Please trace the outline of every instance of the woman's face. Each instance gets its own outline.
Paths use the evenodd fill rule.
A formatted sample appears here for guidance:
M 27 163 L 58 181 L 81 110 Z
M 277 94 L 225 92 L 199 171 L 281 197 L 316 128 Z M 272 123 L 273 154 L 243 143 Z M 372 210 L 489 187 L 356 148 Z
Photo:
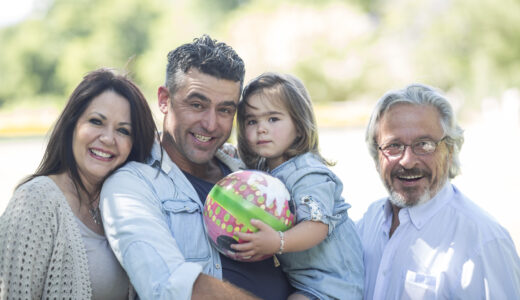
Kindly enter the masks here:
M 131 136 L 132 128 L 129 102 L 125 98 L 111 90 L 107 90 L 93 99 L 78 120 L 74 129 L 72 145 L 74 157 L 76 161 L 79 175 L 87 188 L 94 186 L 104 179 L 107 174 L 125 162 L 132 149 L 133 142 Z

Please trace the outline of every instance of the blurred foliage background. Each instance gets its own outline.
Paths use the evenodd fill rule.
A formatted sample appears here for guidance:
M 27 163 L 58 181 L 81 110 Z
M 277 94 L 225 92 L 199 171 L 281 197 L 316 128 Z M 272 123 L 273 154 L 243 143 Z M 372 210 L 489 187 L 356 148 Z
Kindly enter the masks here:
M 35 110 L 42 114 L 51 106 L 59 111 L 74 88 L 88 71 L 104 66 L 129 71 L 155 108 L 156 88 L 163 83 L 167 52 L 177 46 L 205 33 L 234 47 L 246 62 L 246 80 L 268 70 L 293 73 L 304 81 L 317 105 L 328 115 L 344 125 L 350 117 L 341 108 L 346 103 L 367 103 L 369 107 L 387 90 L 401 87 L 412 82 L 421 82 L 440 88 L 455 98 L 458 112 L 480 109 L 485 98 L 500 98 L 505 91 L 520 85 L 520 0 L 503 0 L 498 3 L 493 0 L 271 0 L 111 0 L 38 0 L 31 15 L 22 21 L 0 29 L 0 113 L 22 108 L 26 111 Z M 49 119 L 55 120 L 52 108 Z

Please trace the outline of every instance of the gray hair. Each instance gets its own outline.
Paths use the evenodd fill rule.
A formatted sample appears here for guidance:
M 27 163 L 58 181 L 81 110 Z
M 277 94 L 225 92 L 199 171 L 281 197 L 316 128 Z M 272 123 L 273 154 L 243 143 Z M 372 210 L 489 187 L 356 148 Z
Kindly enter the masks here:
M 449 101 L 434 88 L 420 84 L 411 84 L 403 89 L 395 91 L 388 92 L 379 99 L 371 115 L 366 131 L 365 140 L 367 144 L 369 152 L 379 169 L 377 135 L 379 128 L 379 122 L 383 115 L 387 111 L 395 104 L 402 103 L 406 103 L 418 105 L 428 105 L 432 106 L 438 110 L 441 116 L 440 121 L 444 132 L 445 142 L 452 152 L 452 160 L 449 172 L 449 179 L 453 178 L 460 174 L 460 167 L 459 154 L 464 140 L 463 131 L 457 123 L 453 109 Z

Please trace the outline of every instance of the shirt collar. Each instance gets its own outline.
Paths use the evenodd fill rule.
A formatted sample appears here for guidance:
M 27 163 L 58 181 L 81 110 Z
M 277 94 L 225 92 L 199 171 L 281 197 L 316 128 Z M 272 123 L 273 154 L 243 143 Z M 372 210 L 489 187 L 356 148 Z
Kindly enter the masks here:
M 159 164 L 163 172 L 169 174 L 172 169 L 179 169 L 177 165 L 173 162 L 166 151 L 161 145 L 158 139 L 156 139 L 152 147 L 151 153 L 148 164 L 158 168 Z M 226 154 L 220 149 L 216 152 L 215 156 L 218 160 L 226 165 L 232 172 L 237 171 L 241 169 L 245 169 L 246 167 L 244 163 L 240 159 L 236 159 Z
M 165 150 L 161 145 L 158 139 L 156 139 L 152 147 L 150 158 L 148 162 L 148 164 L 153 166 L 156 167 L 160 166 L 163 172 L 167 174 L 174 168 L 176 168 L 176 164 L 171 160 L 169 156 Z
M 383 212 L 385 220 L 385 221 L 392 218 L 393 211 L 392 210 L 392 206 L 389 196 L 386 201 L 385 201 L 383 206 L 382 207 Z
M 384 233 L 387 238 L 388 238 L 391 225 L 393 211 L 392 210 L 392 205 L 388 197 L 387 200 L 386 200 L 381 208 L 383 211 L 384 218 L 383 223 L 383 233 Z
M 429 220 L 433 216 L 445 206 L 452 197 L 454 192 L 451 184 L 448 180 L 441 190 L 431 199 L 426 202 L 419 205 L 408 208 L 411 222 L 417 229 L 421 229 Z
M 451 184 L 448 180 L 443 187 L 433 198 L 428 201 L 419 205 L 414 206 L 401 209 L 403 211 L 407 211 L 411 222 L 417 229 L 421 229 L 424 224 L 441 209 L 453 196 L 454 192 Z M 391 223 L 392 216 L 393 214 L 391 202 L 390 202 L 389 197 L 384 203 L 382 207 L 384 214 L 384 222 L 389 226 Z

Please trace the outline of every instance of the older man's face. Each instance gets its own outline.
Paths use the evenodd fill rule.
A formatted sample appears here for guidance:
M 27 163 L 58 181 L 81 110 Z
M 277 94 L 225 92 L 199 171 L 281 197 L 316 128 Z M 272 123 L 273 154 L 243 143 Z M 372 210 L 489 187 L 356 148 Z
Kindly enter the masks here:
M 390 195 L 392 203 L 399 207 L 406 207 L 415 205 L 429 200 L 437 194 L 447 180 L 451 160 L 451 156 L 445 143 L 440 141 L 435 152 L 431 154 L 421 156 L 414 153 L 408 145 L 401 157 L 392 158 L 386 157 L 380 150 L 378 155 L 379 161 L 378 171 Z M 379 122 L 378 145 L 387 145 L 391 143 L 397 143 L 409 145 L 419 140 L 426 139 L 438 141 L 443 138 L 444 132 L 440 122 L 440 115 L 436 108 L 428 105 L 400 104 L 394 104 L 382 117 Z

